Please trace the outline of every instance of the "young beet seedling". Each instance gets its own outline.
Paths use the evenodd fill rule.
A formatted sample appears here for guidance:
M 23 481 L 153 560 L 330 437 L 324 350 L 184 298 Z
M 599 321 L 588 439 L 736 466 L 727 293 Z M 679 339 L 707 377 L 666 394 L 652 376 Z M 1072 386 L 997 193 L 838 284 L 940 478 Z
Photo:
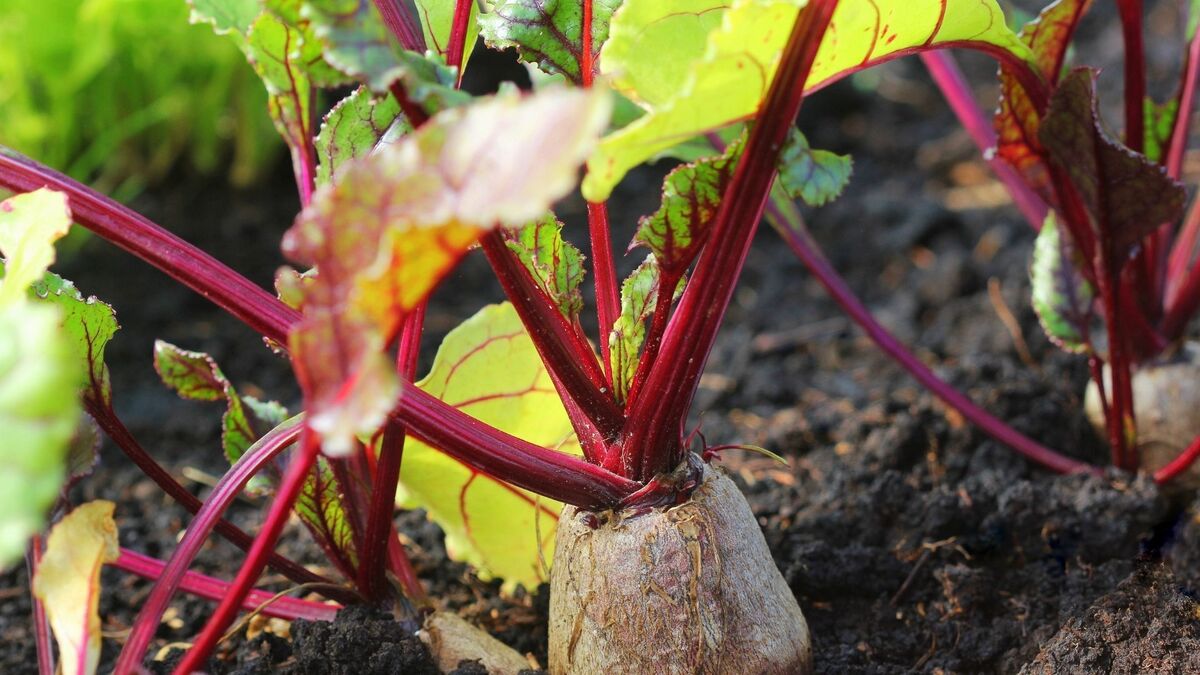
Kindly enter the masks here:
M 424 593 L 391 527 L 395 500 L 428 507 L 461 557 L 511 581 L 534 572 L 544 541 L 535 534 L 530 555 L 504 558 L 494 533 L 524 512 L 533 531 L 551 529 L 558 501 L 564 503 L 553 545 L 549 667 L 554 673 L 805 672 L 812 668 L 809 635 L 800 608 L 772 561 L 752 512 L 735 486 L 687 447 L 683 429 L 699 378 L 768 201 L 776 215 L 795 198 L 818 204 L 835 197 L 850 174 L 847 160 L 811 148 L 791 127 L 804 96 L 836 79 L 896 56 L 948 46 L 992 53 L 1031 92 L 1043 84 L 1032 50 L 1009 31 L 992 1 L 945 0 L 923 13 L 893 1 L 792 0 L 563 2 L 550 14 L 534 0 L 507 0 L 478 15 L 474 1 L 401 3 L 346 0 L 193 0 L 193 16 L 235 41 L 266 83 L 273 120 L 290 147 L 302 211 L 282 241 L 285 254 L 307 271 L 281 270 L 274 297 L 145 218 L 28 159 L 0 153 L 0 186 L 68 201 L 71 218 L 209 298 L 255 330 L 292 363 L 305 397 L 302 414 L 239 394 L 211 357 L 158 343 L 154 362 L 166 383 L 187 398 L 225 401 L 223 449 L 234 465 L 203 503 L 186 491 L 142 449 L 114 413 L 101 350 L 116 329 L 111 311 L 48 274 L 31 293 L 66 307 L 62 320 L 83 380 L 83 408 L 119 447 L 195 517 L 166 564 L 116 548 L 108 504 L 85 505 L 64 518 L 53 532 L 91 530 L 88 565 L 113 564 L 157 581 L 123 649 L 116 671 L 136 670 L 176 589 L 220 597 L 218 607 L 177 668 L 181 674 L 200 669 L 242 606 L 262 604 L 251 590 L 267 564 L 302 586 L 340 601 L 425 605 Z M 512 304 L 486 308 L 446 338 L 428 378 L 413 383 L 427 297 L 473 246 L 482 250 Z M 618 289 L 605 201 L 627 170 L 663 154 L 695 158 L 666 177 L 661 209 L 641 220 L 634 242 L 651 255 Z M 542 72 L 535 93 L 473 98 L 456 87 L 477 31 L 492 47 L 511 47 Z M 582 255 L 562 239 L 551 206 L 571 189 L 586 159 L 584 182 L 600 334 L 598 355 L 580 326 Z M 350 585 L 337 584 L 271 552 L 293 509 Z M 231 584 L 190 574 L 187 568 L 213 529 L 249 552 Z M 221 516 L 245 488 L 275 493 L 260 532 L 252 539 Z M 85 603 L 68 604 L 49 592 L 66 582 L 38 568 L 37 590 L 52 614 L 92 617 Z M 362 86 L 328 113 L 317 134 L 316 92 L 358 81 Z M 327 618 L 329 606 L 291 599 L 268 605 L 277 615 Z M 637 118 L 607 133 L 614 90 L 637 107 Z M 94 642 L 95 636 L 56 632 L 64 655 Z M 61 536 L 51 534 L 44 559 L 59 561 Z M 0 240 L 14 270 L 27 254 Z M 38 619 L 42 652 L 49 655 L 46 621 Z M 75 586 L 94 599 L 95 578 Z M 44 554 L 34 542 L 31 566 Z M 64 447 L 57 435 L 41 444 Z

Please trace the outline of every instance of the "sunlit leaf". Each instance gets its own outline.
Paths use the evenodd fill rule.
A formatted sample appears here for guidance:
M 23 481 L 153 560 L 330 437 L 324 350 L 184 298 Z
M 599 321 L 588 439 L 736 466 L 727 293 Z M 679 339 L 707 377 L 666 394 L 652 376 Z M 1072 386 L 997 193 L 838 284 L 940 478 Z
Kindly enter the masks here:
M 811 206 L 821 206 L 837 198 L 848 184 L 852 171 L 852 161 L 850 157 L 823 150 L 811 148 L 806 137 L 797 130 L 793 129 L 779 159 L 779 169 L 778 180 L 787 192 L 795 199 L 799 199 Z
M 729 145 L 722 155 L 702 159 L 677 167 L 664 179 L 661 206 L 654 212 L 641 218 L 631 246 L 644 246 L 654 254 L 660 267 L 670 275 L 678 277 L 690 266 L 703 244 L 709 227 L 718 210 L 725 188 L 733 174 L 743 144 L 740 140 Z
M 414 0 L 427 48 L 445 57 L 447 53 L 456 5 L 456 0 Z M 468 63 L 480 32 L 478 17 L 478 3 L 472 1 L 463 48 L 462 63 L 449 65 L 459 67 L 460 71 Z
M 1005 160 L 1019 172 L 1027 183 L 1049 203 L 1054 204 L 1055 198 L 1045 164 L 1045 153 L 1036 134 L 1041 120 L 1037 110 L 1014 74 L 1011 66 L 1001 65 L 999 79 L 1002 99 L 993 123 L 997 131 L 997 156 Z M 1055 85 L 1061 74 L 1071 39 L 1080 21 L 1091 5 L 1091 0 L 1058 0 L 1044 9 L 1035 20 L 1024 26 L 1019 37 L 1031 50 L 1035 67 L 1048 84 Z
M 6 262 L 4 270 L 4 283 L 0 285 L 0 306 L 9 306 L 23 298 L 30 286 L 41 278 L 55 258 L 54 242 L 66 234 L 72 224 L 65 194 L 44 188 L 33 192 L 16 195 L 0 203 L 0 250 Z
M 408 508 L 423 507 L 446 533 L 446 545 L 451 556 L 474 565 L 484 579 L 501 577 L 509 591 L 520 583 L 532 589 L 545 579 L 538 553 L 548 562 L 552 556 L 555 530 L 561 504 L 514 487 L 471 469 L 444 454 L 411 438 L 406 441 L 397 504 Z M 511 304 L 489 305 L 448 334 L 437 353 L 431 371 L 417 386 L 486 424 L 535 444 L 577 455 L 581 453 L 566 412 L 534 346 Z
M 336 178 L 341 167 L 352 159 L 366 155 L 374 149 L 377 144 L 393 142 L 411 130 L 411 126 L 401 114 L 400 107 L 393 96 L 373 97 L 368 89 L 360 87 L 337 104 L 326 116 L 315 141 L 318 159 L 317 184 L 322 185 Z
M 561 233 L 562 225 L 552 213 L 547 215 L 512 232 L 508 240 L 508 245 L 541 289 L 555 304 L 568 320 L 575 320 L 584 306 L 579 287 L 584 277 L 583 256 L 575 246 L 563 240 Z
M 356 432 L 369 436 L 382 423 L 400 388 L 393 367 L 383 352 L 405 313 L 420 303 L 482 233 L 496 226 L 519 226 L 539 217 L 574 185 L 577 169 L 607 122 L 610 101 L 603 91 L 552 89 L 525 97 L 512 93 L 487 99 L 476 105 L 443 111 L 415 132 L 345 167 L 339 182 L 322 187 L 285 237 L 285 252 L 296 262 L 318 268 L 319 272 L 299 288 L 280 289 L 290 297 L 300 297 L 304 317 L 289 337 L 290 351 L 305 393 L 311 427 L 324 437 L 324 451 L 337 456 L 351 452 Z
M 250 26 L 262 11 L 261 0 L 187 0 L 191 7 L 190 20 L 193 24 L 210 23 L 217 34 L 231 34 L 240 35 L 243 40 Z
M 648 114 L 605 138 L 598 151 L 589 159 L 583 194 L 591 201 L 602 201 L 629 169 L 688 138 L 755 115 L 772 78 L 802 0 L 734 0 L 730 6 L 719 2 L 698 3 L 693 0 L 626 0 L 611 20 L 610 37 L 601 54 L 601 71 L 616 76 L 620 91 L 645 105 Z M 805 87 L 810 92 L 850 73 L 912 51 L 946 45 L 1007 50 L 1028 59 L 1030 50 L 1007 29 L 1002 13 L 992 0 L 879 0 L 875 2 L 843 2 L 838 5 Z M 702 28 L 714 21 L 719 14 L 721 23 L 706 33 Z
M 40 530 L 65 478 L 65 457 L 80 414 L 77 391 L 80 374 L 60 327 L 61 313 L 54 307 L 24 302 L 0 308 L 0 428 L 3 432 L 3 441 L 0 445 L 0 555 L 0 570 L 22 555 L 29 537 Z
M 113 517 L 115 505 L 110 501 L 97 500 L 79 506 L 55 525 L 47 539 L 46 549 L 33 581 L 33 592 L 44 604 L 58 647 L 61 671 L 65 675 L 89 675 L 95 672 L 100 660 L 101 638 L 101 623 L 98 611 L 100 591 L 100 573 L 103 565 L 119 558 L 117 530 Z
M 612 364 L 614 393 L 620 401 L 624 401 L 630 390 L 638 364 L 638 355 L 645 338 L 646 329 L 645 323 L 653 313 L 657 304 L 660 281 L 660 271 L 655 258 L 652 254 L 623 282 L 621 290 L 621 309 L 608 338 Z
M 1083 273 L 1086 263 L 1066 233 L 1060 232 L 1054 212 L 1049 212 L 1036 240 L 1030 272 L 1033 306 L 1045 333 L 1059 347 L 1069 352 L 1080 353 L 1090 349 L 1087 339 L 1094 295 L 1094 289 Z
M 563 74 L 574 83 L 581 84 L 582 28 L 583 22 L 582 3 L 577 0 L 498 0 L 489 12 L 478 17 L 481 33 L 489 46 L 498 49 L 515 48 L 523 61 L 534 64 L 547 74 Z M 591 33 L 593 57 L 597 55 L 609 35 L 609 22 L 615 9 L 621 4 L 621 0 L 594 0 L 592 4 L 592 26 Z
M 28 297 L 37 293 L 31 286 L 42 279 L 54 257 L 53 242 L 67 232 L 71 219 L 63 194 L 44 189 L 0 201 L 0 254 L 7 260 L 0 283 L 0 428 L 5 436 L 0 446 L 0 566 L 5 567 L 22 554 L 29 537 L 39 530 L 64 481 L 66 453 L 80 416 L 77 389 L 86 373 L 62 327 L 63 311 L 53 305 L 33 302 Z
M 79 372 L 87 374 L 87 386 L 104 401 L 110 398 L 109 376 L 104 357 L 107 344 L 120 328 L 113 307 L 93 296 L 84 296 L 72 282 L 48 271 L 30 287 L 30 297 L 58 306 L 62 313 L 63 332 L 70 344 L 72 353 L 81 366 Z
M 1101 126 L 1096 107 L 1094 84 L 1096 71 L 1080 67 L 1063 79 L 1052 97 L 1046 116 L 1039 127 L 1039 138 L 1049 155 L 1070 177 L 1093 221 L 1093 226 L 1102 241 L 1108 242 L 1117 253 L 1117 265 L 1140 239 L 1164 223 L 1173 221 L 1181 215 L 1186 194 L 1182 186 L 1168 176 L 1163 168 L 1108 137 Z

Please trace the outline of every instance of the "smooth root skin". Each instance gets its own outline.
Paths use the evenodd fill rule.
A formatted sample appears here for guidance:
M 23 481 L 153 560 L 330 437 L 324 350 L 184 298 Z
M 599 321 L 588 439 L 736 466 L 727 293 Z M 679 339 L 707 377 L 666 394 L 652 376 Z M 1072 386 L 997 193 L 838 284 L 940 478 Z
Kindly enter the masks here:
M 748 675 L 762 673 L 800 675 L 813 672 L 809 630 L 798 604 L 771 557 L 764 538 L 746 500 L 731 480 L 706 464 L 701 484 L 684 505 L 638 514 L 634 512 L 591 514 L 566 506 L 559 520 L 551 588 L 549 635 L 549 669 L 553 675 L 725 674 Z
M 1187 342 L 1173 355 L 1161 361 L 1144 365 L 1134 370 L 1132 377 L 1134 408 L 1138 433 L 1138 448 L 1141 470 L 1152 473 L 1162 468 L 1182 452 L 1200 432 L 1200 343 Z M 1101 435 L 1105 435 L 1104 418 L 1095 382 L 1090 380 L 1085 395 L 1085 412 L 1089 420 Z M 1200 463 L 1196 463 L 1176 479 L 1178 486 L 1192 488 L 1200 487 Z M 1111 381 L 1111 372 L 1106 364 L 1103 377 L 1107 383 Z

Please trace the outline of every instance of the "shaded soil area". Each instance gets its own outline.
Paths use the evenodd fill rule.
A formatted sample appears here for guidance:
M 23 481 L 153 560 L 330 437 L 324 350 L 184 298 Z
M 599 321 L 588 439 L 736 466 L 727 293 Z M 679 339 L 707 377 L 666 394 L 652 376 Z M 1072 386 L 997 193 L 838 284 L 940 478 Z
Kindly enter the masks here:
M 771 231 L 763 229 L 698 393 L 695 417 L 709 443 L 752 443 L 783 454 L 790 464 L 729 450 L 719 460 L 743 487 L 784 577 L 800 601 L 812 629 L 818 671 L 836 673 L 951 672 L 1199 672 L 1200 508 L 1187 494 L 1165 494 L 1143 477 L 1051 475 L 984 436 L 919 388 L 855 329 Z M 902 62 L 821 93 L 801 115 L 814 145 L 856 155 L 855 179 L 843 199 L 807 216 L 819 242 L 876 314 L 941 374 L 1017 429 L 1069 455 L 1104 464 L 1105 448 L 1081 417 L 1086 363 L 1059 352 L 1043 338 L 1028 302 L 1027 269 L 1033 234 L 1011 208 L 915 62 Z M 101 243 L 93 240 L 59 271 L 117 307 L 124 329 L 108 350 L 118 411 L 141 442 L 199 496 L 225 468 L 216 439 L 220 408 L 176 400 L 158 381 L 149 359 L 154 336 L 213 355 L 243 392 L 296 404 L 299 397 L 287 367 L 248 331 L 200 299 Z M 256 621 L 223 644 L 214 672 L 364 673 L 437 671 L 404 625 L 366 609 L 353 609 L 335 625 Z M 239 194 L 181 175 L 172 189 L 140 198 L 138 207 L 266 286 L 281 260 L 276 244 L 297 206 L 286 182 Z M 404 513 L 396 519 L 430 596 L 541 664 L 546 664 L 546 588 L 506 596 L 447 558 L 440 532 L 419 513 Z M 167 558 L 188 517 L 106 444 L 96 474 L 76 489 L 75 500 L 114 499 L 123 546 Z M 0 672 L 36 672 L 25 570 L 0 575 Z M 482 262 L 475 255 L 436 296 L 429 320 L 428 356 L 441 335 L 484 303 L 501 297 Z M 111 664 L 149 587 L 146 583 L 108 569 L 101 604 L 105 633 L 104 664 Z M 203 624 L 211 604 L 181 595 L 164 621 L 149 659 L 160 672 Z M 663 166 L 633 176 L 613 201 L 617 241 L 626 241 L 636 217 L 655 207 Z M 228 543 L 213 538 L 195 568 L 227 579 L 236 573 L 243 555 Z M 332 573 L 306 534 L 293 522 L 280 545 L 284 554 Z M 230 519 L 253 530 L 266 502 L 248 499 L 236 504 Z M 575 236 L 582 236 L 582 208 L 569 202 L 561 212 Z M 268 575 L 263 586 L 281 591 L 287 582 Z M 990 66 L 970 62 L 985 82 Z

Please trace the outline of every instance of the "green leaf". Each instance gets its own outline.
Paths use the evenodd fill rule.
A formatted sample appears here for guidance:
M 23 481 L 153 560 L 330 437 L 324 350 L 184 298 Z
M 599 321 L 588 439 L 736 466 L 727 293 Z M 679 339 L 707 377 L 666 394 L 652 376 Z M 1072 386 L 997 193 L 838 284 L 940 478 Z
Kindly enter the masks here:
M 191 7 L 190 20 L 192 24 L 207 23 L 212 24 L 214 32 L 223 35 L 233 33 L 241 36 L 243 40 L 249 31 L 250 26 L 262 11 L 261 0 L 188 0 Z
M 23 554 L 29 537 L 42 528 L 47 511 L 57 498 L 65 477 L 65 457 L 80 414 L 77 391 L 80 375 L 60 326 L 61 312 L 54 307 L 22 301 L 0 308 L 0 425 L 5 439 L 0 448 L 0 532 L 0 568 L 4 568 Z
M 10 306 L 20 301 L 32 284 L 41 278 L 55 258 L 54 242 L 66 234 L 72 222 L 66 195 L 44 188 L 36 191 L 16 195 L 0 203 L 0 252 L 6 260 L 5 273 L 0 289 L 0 306 Z
M 479 17 L 480 29 L 486 43 L 496 49 L 515 48 L 522 61 L 535 64 L 544 72 L 550 74 L 562 74 L 577 85 L 582 83 L 580 62 L 582 54 L 582 3 L 577 0 L 499 0 L 489 12 Z M 592 50 L 594 59 L 608 38 L 610 21 L 615 9 L 621 4 L 621 0 L 594 0 L 592 7 Z
M 482 233 L 498 226 L 518 227 L 540 216 L 573 187 L 578 167 L 607 123 L 611 102 L 603 90 L 551 89 L 527 97 L 511 93 L 440 113 L 415 132 L 347 166 L 338 182 L 321 187 L 283 241 L 286 254 L 298 263 L 320 269 L 307 283 L 280 289 L 287 298 L 299 298 L 303 317 L 290 334 L 289 346 L 306 398 L 310 426 L 322 436 L 324 452 L 337 456 L 351 452 L 356 434 L 370 435 L 381 424 L 399 392 L 399 382 L 384 349 L 405 314 L 423 300 Z
M 456 5 L 455 0 L 414 0 L 427 48 L 445 57 L 447 53 Z M 480 32 L 478 20 L 478 2 L 472 2 L 467 27 L 461 63 L 449 65 L 458 67 L 459 73 L 463 71 L 468 63 Z
M 1089 324 L 1091 320 L 1094 290 L 1083 274 L 1086 262 L 1070 240 L 1069 233 L 1064 237 L 1057 224 L 1055 213 L 1050 211 L 1036 239 L 1030 271 L 1033 306 L 1045 333 L 1056 345 L 1068 352 L 1079 353 L 1090 351 L 1090 345 L 1087 340 Z
M 1160 105 L 1147 96 L 1144 103 L 1145 145 L 1144 149 L 1147 158 L 1156 163 L 1161 163 L 1164 159 L 1163 154 L 1170 140 L 1179 110 L 1179 99 L 1172 99 Z
M 583 195 L 591 201 L 603 201 L 629 169 L 688 138 L 755 115 L 772 79 L 791 27 L 803 2 L 796 0 L 735 0 L 728 6 L 716 0 L 702 4 L 691 0 L 627 0 L 612 18 L 610 37 L 601 54 L 601 71 L 617 78 L 617 87 L 628 97 L 645 105 L 648 114 L 605 138 L 598 151 L 589 160 Z M 805 87 L 810 92 L 850 73 L 912 51 L 947 45 L 1009 51 L 1021 58 L 1032 58 L 1028 48 L 1006 27 L 1003 15 L 993 0 L 882 0 L 839 3 Z M 697 28 L 697 16 L 706 25 L 717 20 L 721 23 L 707 32 L 704 43 L 698 39 L 705 32 Z
M 399 105 L 392 95 L 375 98 L 366 87 L 360 87 L 337 104 L 326 116 L 315 141 L 315 145 L 319 161 L 316 180 L 319 186 L 336 179 L 341 167 L 352 159 L 369 154 L 378 144 L 392 142 L 412 130 L 411 126 L 401 113 Z
M 725 188 L 732 176 L 742 147 L 742 139 L 730 144 L 722 155 L 702 159 L 675 168 L 664 179 L 661 205 L 655 212 L 641 218 L 631 246 L 644 246 L 654 254 L 660 267 L 670 276 L 678 277 L 690 266 L 703 245 L 708 229 L 718 210 Z
M 821 206 L 837 198 L 848 184 L 852 171 L 852 161 L 850 157 L 823 150 L 812 149 L 805 135 L 793 129 L 779 159 L 779 171 L 778 180 L 793 199 L 800 199 L 810 206 Z
M 404 508 L 424 508 L 446 533 L 446 546 L 452 558 L 474 565 L 483 579 L 503 578 L 505 591 L 520 584 L 532 589 L 545 579 L 539 555 L 550 561 L 560 504 L 493 479 L 410 437 L 405 445 L 397 503 Z M 438 351 L 429 374 L 415 385 L 482 422 L 537 445 L 577 455 L 582 454 L 565 410 L 535 348 L 511 304 L 489 305 L 448 334 Z
M 614 393 L 619 401 L 624 401 L 630 390 L 638 365 L 638 355 L 645 338 L 645 323 L 655 311 L 659 294 L 660 272 L 655 256 L 651 255 L 623 282 L 621 290 L 621 309 L 608 338 L 612 364 Z
M 34 594 L 43 602 L 59 648 L 60 672 L 66 675 L 92 675 L 99 665 L 101 648 L 101 622 L 98 610 L 100 595 L 100 574 L 104 564 L 116 561 L 120 554 L 116 525 L 113 519 L 114 505 L 111 501 L 97 500 L 79 506 L 55 525 L 47 539 L 46 549 L 32 584 Z
M 1047 113 L 1039 128 L 1039 138 L 1051 158 L 1069 175 L 1093 221 L 1092 225 L 1102 241 L 1108 242 L 1116 252 L 1115 264 L 1121 264 L 1132 247 L 1162 224 L 1176 220 L 1182 213 L 1186 194 L 1184 188 L 1166 174 L 1165 169 L 1110 138 L 1103 129 L 1097 112 L 1094 85 L 1096 71 L 1080 67 L 1064 78 L 1052 96 Z
M 306 158 L 313 135 L 313 85 L 305 66 L 314 58 L 319 62 L 321 58 L 320 47 L 315 41 L 305 43 L 301 31 L 289 25 L 273 14 L 264 13 L 252 24 L 247 40 L 246 52 L 256 72 L 268 90 L 268 109 L 276 128 L 290 149 L 294 166 L 298 172 L 309 163 Z
M 84 297 L 72 282 L 48 271 L 30 289 L 30 298 L 58 306 L 61 310 L 63 332 L 70 345 L 71 353 L 79 364 L 79 372 L 86 375 L 88 388 L 102 400 L 108 401 L 111 397 L 108 370 L 103 357 L 107 344 L 120 328 L 112 307 L 93 296 Z
M 154 366 L 163 382 L 183 399 L 201 401 L 224 401 L 227 406 L 222 418 L 222 446 L 224 454 L 231 464 L 237 461 L 253 443 L 286 418 L 286 410 L 276 403 L 265 404 L 255 401 L 255 406 L 247 412 L 248 403 L 236 390 L 213 359 L 206 353 L 185 350 L 158 339 L 154 346 Z M 264 420 L 259 414 L 260 410 L 268 415 Z
M 583 256 L 575 246 L 563 240 L 561 234 L 562 224 L 551 212 L 541 218 L 511 233 L 507 241 L 509 249 L 513 251 L 544 293 L 551 299 L 568 320 L 576 319 L 584 306 L 579 287 L 584 277 Z
M 312 533 L 320 546 L 340 563 L 341 568 L 349 573 L 358 567 L 358 557 L 355 532 L 352 521 L 348 516 L 345 506 L 348 492 L 337 477 L 328 459 L 318 456 L 317 464 L 306 478 L 293 508 Z

